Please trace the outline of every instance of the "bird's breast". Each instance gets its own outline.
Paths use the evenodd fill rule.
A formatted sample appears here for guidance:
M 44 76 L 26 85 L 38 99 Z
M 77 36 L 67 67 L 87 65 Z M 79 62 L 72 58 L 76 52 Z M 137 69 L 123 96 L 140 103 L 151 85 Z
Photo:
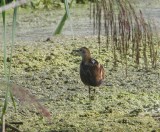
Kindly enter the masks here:
M 80 75 L 82 82 L 86 85 L 95 86 L 99 86 L 102 82 L 103 79 L 102 74 L 103 70 L 100 69 L 103 68 L 99 63 L 93 63 L 95 64 L 86 62 L 81 62 L 80 67 Z

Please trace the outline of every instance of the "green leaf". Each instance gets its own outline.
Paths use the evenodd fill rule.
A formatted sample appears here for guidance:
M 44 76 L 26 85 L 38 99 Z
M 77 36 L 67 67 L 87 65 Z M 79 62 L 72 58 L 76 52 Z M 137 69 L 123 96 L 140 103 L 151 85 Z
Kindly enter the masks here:
M 54 33 L 54 35 L 61 34 L 63 27 L 68 17 L 67 11 L 65 13 L 63 16 Z M 73 0 L 70 2 L 68 9 L 70 8 L 73 2 Z M 65 8 L 66 8 L 66 5 Z M 66 1 L 66 0 L 65 0 Z M 66 3 L 66 2 L 65 2 Z M 67 9 L 66 9 L 67 10 Z
M 12 60 L 13 47 L 15 39 L 16 31 L 16 25 L 17 11 L 18 7 L 16 7 L 15 6 L 13 15 L 12 28 L 12 41 L 11 46 L 10 59 L 9 70 L 8 77 L 8 81 L 10 81 L 11 68 Z M 16 106 L 13 95 L 11 91 L 11 86 L 9 86 L 10 90 L 9 89 L 10 94 L 10 98 L 11 98 L 13 105 L 15 109 L 16 112 Z M 15 1 L 17 0 L 13 0 Z
M 10 91 L 10 97 L 12 101 L 15 111 L 16 113 L 16 104 L 11 90 Z

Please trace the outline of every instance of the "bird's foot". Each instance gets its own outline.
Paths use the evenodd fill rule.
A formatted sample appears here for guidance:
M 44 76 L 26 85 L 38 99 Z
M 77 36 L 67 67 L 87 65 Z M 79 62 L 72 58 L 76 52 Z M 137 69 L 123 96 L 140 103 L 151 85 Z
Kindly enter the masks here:
M 90 97 L 90 101 L 95 99 L 95 96 L 93 95 L 91 96 Z

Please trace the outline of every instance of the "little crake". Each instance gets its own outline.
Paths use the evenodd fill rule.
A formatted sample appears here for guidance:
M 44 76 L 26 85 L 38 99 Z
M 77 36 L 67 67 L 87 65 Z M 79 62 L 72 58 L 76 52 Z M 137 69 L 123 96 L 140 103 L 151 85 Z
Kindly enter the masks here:
M 90 97 L 91 91 L 91 86 L 98 87 L 96 86 L 100 86 L 104 78 L 104 69 L 102 65 L 96 60 L 92 58 L 90 52 L 88 48 L 84 47 L 83 47 L 78 50 L 78 51 L 82 57 L 82 60 L 80 64 L 80 76 L 81 80 L 85 85 L 89 86 L 89 99 L 91 99 L 91 95 Z M 94 91 L 95 93 L 95 88 Z

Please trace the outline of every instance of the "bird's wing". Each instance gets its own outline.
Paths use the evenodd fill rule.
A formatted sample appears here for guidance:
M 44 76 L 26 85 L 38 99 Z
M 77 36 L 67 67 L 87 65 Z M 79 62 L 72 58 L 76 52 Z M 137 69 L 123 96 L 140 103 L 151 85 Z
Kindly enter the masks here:
M 79 69 L 81 69 L 80 73 L 81 75 L 81 79 L 84 84 L 94 86 L 98 86 L 104 78 L 104 71 L 103 66 L 94 59 L 89 60 L 91 61 L 84 63 L 86 62 L 82 62 L 81 64 L 81 68 Z
M 94 59 L 92 59 L 91 62 L 92 62 L 92 66 L 91 70 L 94 70 L 90 72 L 92 72 L 92 76 L 93 74 L 96 78 L 96 80 L 100 80 L 104 79 L 104 69 L 102 65 L 97 61 Z

